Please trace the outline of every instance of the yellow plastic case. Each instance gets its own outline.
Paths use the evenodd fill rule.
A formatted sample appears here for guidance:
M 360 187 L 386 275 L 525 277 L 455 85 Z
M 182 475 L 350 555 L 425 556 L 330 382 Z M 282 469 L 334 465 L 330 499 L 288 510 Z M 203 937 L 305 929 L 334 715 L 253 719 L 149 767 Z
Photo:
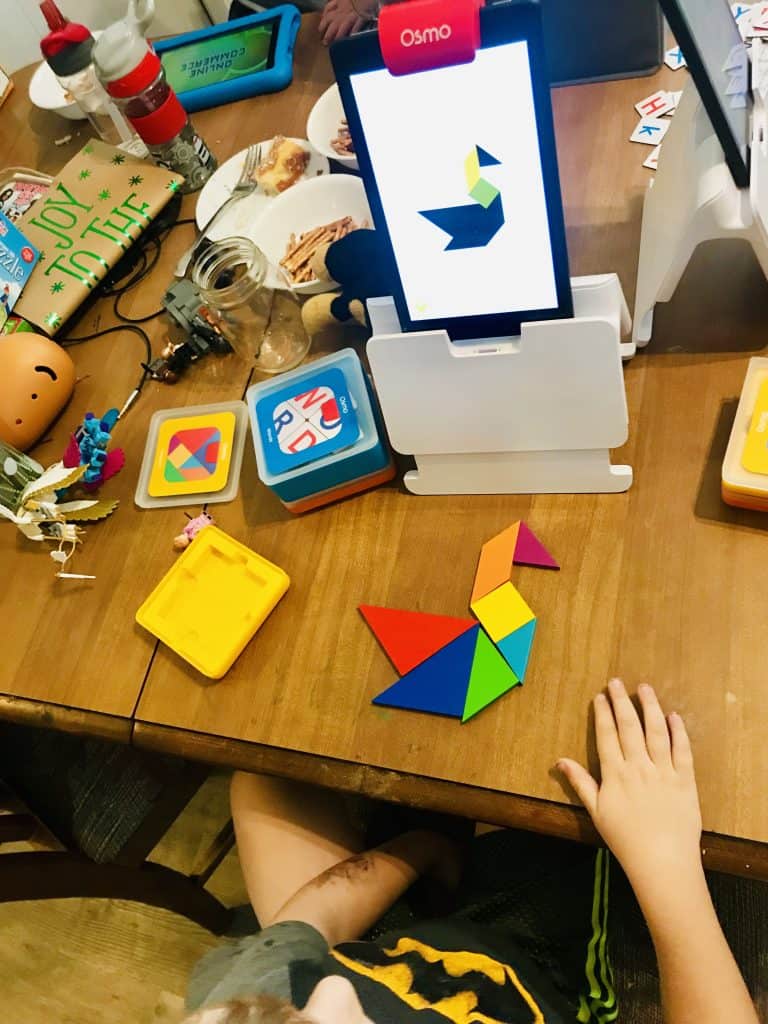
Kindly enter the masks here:
M 207 525 L 194 539 L 136 613 L 136 621 L 206 676 L 219 680 L 226 673 L 288 589 L 291 580 L 284 571 L 216 527 Z
M 750 359 L 746 376 L 722 468 L 722 496 L 724 501 L 732 506 L 757 510 L 768 511 L 768 358 L 757 357 Z

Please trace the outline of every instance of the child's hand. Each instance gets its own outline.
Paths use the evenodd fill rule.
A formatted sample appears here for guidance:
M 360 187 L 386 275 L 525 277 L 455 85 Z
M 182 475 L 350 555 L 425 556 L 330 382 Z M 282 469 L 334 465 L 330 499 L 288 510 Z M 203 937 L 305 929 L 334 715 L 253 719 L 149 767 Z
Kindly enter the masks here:
M 368 8 L 375 10 L 372 3 L 364 0 L 327 0 L 321 16 L 319 30 L 322 42 L 326 45 L 357 32 L 366 24 Z
M 648 685 L 639 686 L 638 694 L 643 711 L 643 726 L 621 680 L 613 679 L 608 686 L 610 700 L 601 693 L 594 700 L 596 735 L 602 780 L 600 784 L 579 764 L 569 759 L 560 760 L 557 765 L 574 788 L 604 840 L 621 863 L 636 891 L 650 888 L 658 893 L 664 887 L 674 885 L 701 864 L 700 839 L 702 826 L 690 744 L 684 724 L 679 715 L 673 714 L 666 720 L 653 689 Z

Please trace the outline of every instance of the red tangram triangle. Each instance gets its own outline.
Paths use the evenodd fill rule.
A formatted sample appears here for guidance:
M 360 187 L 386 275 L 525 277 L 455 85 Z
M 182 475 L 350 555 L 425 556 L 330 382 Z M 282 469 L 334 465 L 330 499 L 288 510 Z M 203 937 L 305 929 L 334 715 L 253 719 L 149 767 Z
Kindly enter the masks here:
M 362 605 L 359 609 L 374 634 L 399 673 L 404 675 L 433 655 L 459 636 L 477 624 L 475 620 L 372 606 Z
M 168 450 L 171 452 L 177 447 L 182 444 L 186 446 L 191 455 L 195 455 L 199 451 L 214 438 L 217 440 L 216 435 L 217 433 L 216 428 L 206 427 L 181 430 L 171 438 Z
M 524 522 L 520 522 L 513 559 L 514 564 L 546 568 L 559 569 L 559 565 Z

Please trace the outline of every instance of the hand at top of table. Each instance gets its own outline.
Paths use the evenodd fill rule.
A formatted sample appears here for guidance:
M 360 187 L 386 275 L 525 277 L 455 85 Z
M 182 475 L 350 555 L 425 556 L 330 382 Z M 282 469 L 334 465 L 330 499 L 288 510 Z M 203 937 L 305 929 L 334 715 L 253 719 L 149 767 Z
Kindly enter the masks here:
M 377 5 L 375 0 L 328 0 L 323 11 L 320 21 L 319 30 L 323 44 L 328 45 L 361 30 L 368 20 L 375 16 Z
M 638 695 L 643 713 L 642 722 L 621 680 L 615 679 L 608 684 L 608 696 L 599 693 L 594 700 L 596 738 L 602 778 L 599 784 L 584 767 L 568 758 L 557 763 L 588 811 L 602 837 L 621 863 L 635 889 L 658 891 L 677 884 L 680 878 L 700 866 L 700 842 L 702 823 L 690 744 L 682 718 L 673 712 L 666 719 L 652 686 L 640 685 Z

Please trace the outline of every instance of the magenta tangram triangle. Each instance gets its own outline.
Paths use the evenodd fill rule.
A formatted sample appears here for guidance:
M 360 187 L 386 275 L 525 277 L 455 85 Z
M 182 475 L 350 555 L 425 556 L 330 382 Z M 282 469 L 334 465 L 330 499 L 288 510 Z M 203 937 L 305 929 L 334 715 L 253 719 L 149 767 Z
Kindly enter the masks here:
M 526 524 L 521 521 L 519 529 L 513 560 L 513 564 L 556 569 L 560 569 L 559 565 Z

